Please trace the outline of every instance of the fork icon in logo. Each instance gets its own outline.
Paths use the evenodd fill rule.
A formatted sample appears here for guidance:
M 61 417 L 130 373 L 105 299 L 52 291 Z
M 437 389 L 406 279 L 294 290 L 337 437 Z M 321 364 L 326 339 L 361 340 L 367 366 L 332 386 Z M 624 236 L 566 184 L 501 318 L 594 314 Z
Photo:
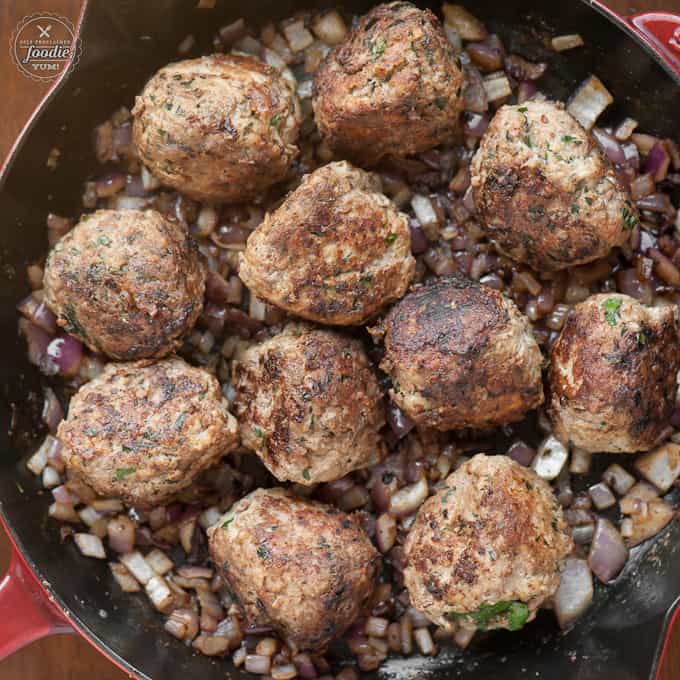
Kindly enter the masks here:
M 44 28 L 37 24 L 36 25 L 40 33 L 40 38 L 49 38 L 50 36 L 50 30 L 52 29 L 52 25 L 51 24 Z

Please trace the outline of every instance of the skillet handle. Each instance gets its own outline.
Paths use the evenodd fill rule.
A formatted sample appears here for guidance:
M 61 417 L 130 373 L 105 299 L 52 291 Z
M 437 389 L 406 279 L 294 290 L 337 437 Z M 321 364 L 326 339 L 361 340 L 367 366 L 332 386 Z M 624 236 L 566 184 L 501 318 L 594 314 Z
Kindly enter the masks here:
M 74 629 L 56 604 L 51 601 L 37 578 L 20 555 L 16 547 L 12 545 L 12 553 L 9 569 L 0 584 L 0 661 L 6 658 L 14 652 L 36 640 L 56 634 L 75 633 Z
M 648 12 L 634 15 L 625 19 L 631 28 L 638 34 L 641 39 L 651 47 L 680 78 L 680 15 L 668 12 Z

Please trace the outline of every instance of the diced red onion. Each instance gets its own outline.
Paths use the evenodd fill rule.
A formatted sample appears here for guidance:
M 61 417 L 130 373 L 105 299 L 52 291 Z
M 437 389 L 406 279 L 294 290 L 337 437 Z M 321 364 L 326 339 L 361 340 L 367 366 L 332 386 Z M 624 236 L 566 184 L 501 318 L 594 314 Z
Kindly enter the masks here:
M 670 163 L 670 157 L 663 143 L 658 141 L 650 150 L 645 162 L 644 171 L 652 175 L 656 182 L 663 181 L 667 176 Z
M 78 499 L 71 495 L 66 486 L 61 485 L 52 489 L 52 495 L 55 501 L 58 503 L 66 505 L 74 505 L 75 501 L 76 503 Z
M 23 299 L 17 306 L 17 310 L 32 323 L 48 333 L 54 334 L 57 328 L 55 316 L 45 303 L 44 300 L 39 300 L 34 293 Z
M 641 199 L 636 202 L 637 207 L 641 210 L 646 210 L 658 213 L 663 213 L 669 215 L 674 214 L 674 209 L 667 193 L 654 193 Z
M 44 390 L 45 399 L 44 400 L 42 414 L 42 419 L 48 429 L 52 434 L 56 433 L 58 427 L 64 417 L 64 412 L 60 403 L 53 390 L 49 387 Z
M 390 500 L 389 513 L 395 516 L 404 517 L 415 512 L 428 496 L 428 485 L 426 480 L 423 476 L 419 481 L 414 484 L 404 487 L 395 493 Z
M 67 233 L 73 228 L 74 224 L 73 220 L 52 213 L 48 213 L 47 220 L 48 242 L 50 247 L 53 247 L 57 243 L 59 239 Z
M 77 375 L 83 355 L 83 344 L 75 338 L 69 335 L 63 335 L 52 340 L 46 348 L 46 355 L 51 361 L 57 365 L 61 374 L 68 377 Z
M 533 99 L 538 94 L 538 88 L 534 81 L 528 80 L 524 80 L 519 85 L 517 91 L 517 103 L 522 104 Z
M 193 640 L 198 633 L 199 627 L 198 615 L 193 609 L 176 609 L 171 613 L 164 626 L 165 630 L 180 640 Z
M 602 510 L 611 507 L 616 504 L 616 499 L 609 488 L 605 483 L 601 482 L 589 487 L 588 491 L 593 503 L 598 510 Z
M 634 169 L 639 169 L 640 165 L 640 156 L 638 148 L 634 143 L 630 143 L 622 145 L 622 149 L 624 153 L 625 163 Z
M 668 443 L 638 457 L 634 464 L 637 471 L 649 482 L 663 493 L 667 493 L 680 475 L 680 444 Z
M 429 244 L 424 230 L 419 226 L 410 225 L 411 246 L 411 250 L 414 255 L 422 254 L 427 251 Z
M 575 543 L 579 545 L 586 545 L 591 542 L 593 537 L 595 524 L 593 523 L 579 525 L 572 527 L 572 537 Z
M 668 524 L 672 521 L 675 516 L 675 509 L 669 504 L 659 498 L 648 503 L 646 508 L 646 512 L 637 514 L 632 516 L 632 526 L 626 542 L 629 547 L 633 547 L 656 535 Z
M 476 210 L 474 199 L 473 190 L 470 185 L 465 193 L 462 200 L 462 204 L 470 213 L 474 213 Z
M 611 135 L 600 128 L 595 127 L 592 131 L 593 136 L 602 150 L 611 162 L 618 165 L 624 164 L 626 161 L 626 157 L 623 149 L 617 140 Z
M 596 525 L 588 558 L 588 563 L 592 571 L 602 583 L 608 583 L 617 577 L 627 562 L 628 556 L 628 551 L 620 534 L 611 522 L 604 518 L 597 518 Z
M 673 263 L 673 262 L 657 249 L 651 247 L 647 252 L 648 256 L 654 260 L 655 266 L 654 270 L 657 275 L 661 279 L 673 287 L 680 287 L 680 271 Z
M 247 29 L 244 18 L 240 18 L 235 21 L 227 25 L 221 27 L 218 31 L 219 38 L 225 47 L 228 47 L 245 36 Z
M 592 602 L 593 596 L 593 588 L 592 575 L 586 560 L 571 556 L 567 560 L 561 576 L 560 585 L 553 599 L 554 610 L 561 628 L 566 629 L 580 616 L 585 612 Z
M 507 452 L 508 456 L 520 464 L 526 467 L 530 467 L 536 455 L 536 450 L 521 441 L 517 441 L 511 445 Z
M 301 677 L 307 680 L 315 680 L 318 676 L 316 669 L 309 655 L 304 653 L 294 656 L 292 659 Z
M 653 290 L 649 281 L 639 281 L 636 269 L 623 269 L 616 273 L 617 287 L 621 293 L 632 296 L 644 304 L 651 304 L 653 297 Z
M 394 402 L 390 401 L 387 407 L 387 411 L 386 418 L 389 425 L 398 439 L 401 439 L 409 433 L 415 426 L 415 422 L 408 417 Z
M 603 474 L 602 479 L 609 487 L 613 488 L 616 493 L 620 495 L 624 495 L 631 489 L 635 482 L 635 478 L 622 467 L 618 464 L 614 463 L 607 468 Z
M 464 72 L 466 76 L 466 84 L 464 94 L 465 110 L 477 113 L 485 113 L 489 108 L 486 90 L 484 86 L 484 82 L 480 73 L 476 68 L 467 64 L 464 68 Z
M 630 185 L 631 195 L 634 201 L 638 201 L 654 193 L 656 187 L 654 179 L 652 175 L 648 173 L 646 173 L 636 177 Z
M 469 136 L 476 138 L 481 138 L 488 128 L 490 121 L 490 117 L 488 114 L 476 113 L 472 112 L 467 114 L 464 121 L 464 133 Z
M 465 48 L 473 63 L 484 72 L 490 72 L 497 71 L 503 68 L 503 57 L 502 48 L 488 40 L 483 42 L 469 42 Z
M 543 62 L 531 62 L 516 54 L 512 54 L 505 58 L 505 69 L 515 80 L 524 82 L 537 80 L 542 77 L 547 69 L 547 63 Z
M 536 456 L 532 464 L 533 469 L 539 477 L 548 480 L 553 480 L 559 475 L 567 460 L 568 456 L 568 452 L 565 446 L 555 437 L 551 435 L 544 440 L 538 448 Z
M 27 344 L 27 353 L 29 361 L 40 368 L 47 374 L 53 374 L 57 372 L 57 368 L 52 364 L 48 365 L 46 361 L 46 352 L 52 336 L 39 327 L 27 320 L 23 318 L 19 320 L 19 330 L 26 340 Z
M 120 192 L 127 184 L 126 176 L 119 172 L 114 172 L 100 179 L 95 182 L 95 190 L 98 198 L 109 198 Z M 127 194 L 131 196 L 136 194 Z
M 122 554 L 131 553 L 134 548 L 136 524 L 125 515 L 121 515 L 109 521 L 107 528 L 108 539 L 110 548 L 118 553 Z

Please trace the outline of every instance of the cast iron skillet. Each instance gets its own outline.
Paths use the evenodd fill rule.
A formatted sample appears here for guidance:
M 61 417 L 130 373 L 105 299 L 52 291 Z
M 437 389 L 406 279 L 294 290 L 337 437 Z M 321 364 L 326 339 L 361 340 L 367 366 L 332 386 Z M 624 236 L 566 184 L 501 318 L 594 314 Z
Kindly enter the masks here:
M 96 169 L 90 131 L 122 104 L 129 104 L 155 69 L 176 58 L 176 46 L 189 32 L 206 45 L 217 27 L 243 15 L 255 23 L 287 16 L 297 8 L 332 5 L 321 0 L 251 0 L 246 4 L 220 0 L 215 10 L 196 10 L 196 0 L 159 0 L 153 3 L 130 0 L 89 0 L 80 18 L 82 53 L 78 66 L 47 98 L 14 149 L 0 179 L 0 347 L 3 355 L 0 364 L 0 510 L 17 550 L 8 576 L 0 586 L 0 657 L 43 635 L 76 630 L 126 671 L 143 679 L 184 680 L 191 676 L 205 680 L 254 677 L 229 668 L 228 662 L 195 655 L 162 631 L 161 620 L 142 595 L 124 595 L 113 583 L 106 564 L 80 557 L 72 542 L 60 545 L 58 523 L 45 520 L 49 494 L 36 495 L 40 487 L 23 462 L 44 435 L 37 423 L 42 400 L 40 375 L 26 360 L 24 342 L 17 337 L 15 303 L 28 293 L 23 268 L 46 251 L 45 215 L 50 211 L 67 215 L 79 214 L 82 180 Z M 614 586 L 598 590 L 594 606 L 569 634 L 560 634 L 550 613 L 544 613 L 522 633 L 497 633 L 477 642 L 464 653 L 449 651 L 434 659 L 392 659 L 373 677 L 442 680 L 446 678 L 530 678 L 596 680 L 654 678 L 662 656 L 664 632 L 670 627 L 680 589 L 680 522 L 675 522 L 654 540 L 640 547 Z M 549 3 L 538 0 L 476 0 L 470 7 L 512 49 L 530 58 L 548 58 L 552 64 L 541 88 L 563 100 L 586 75 L 595 71 L 617 98 L 610 117 L 616 119 L 624 112 L 638 119 L 644 131 L 676 138 L 680 93 L 680 65 L 680 17 L 660 13 L 639 17 L 634 23 L 648 32 L 646 37 L 592 1 Z M 587 47 L 560 56 L 544 51 L 538 38 L 546 30 L 553 35 L 580 32 Z M 50 172 L 45 163 L 50 149 L 56 146 L 62 153 L 58 169 Z M 362 13 L 373 3 L 348 0 L 342 7 Z M 669 43 L 675 30 L 679 44 L 674 57 Z

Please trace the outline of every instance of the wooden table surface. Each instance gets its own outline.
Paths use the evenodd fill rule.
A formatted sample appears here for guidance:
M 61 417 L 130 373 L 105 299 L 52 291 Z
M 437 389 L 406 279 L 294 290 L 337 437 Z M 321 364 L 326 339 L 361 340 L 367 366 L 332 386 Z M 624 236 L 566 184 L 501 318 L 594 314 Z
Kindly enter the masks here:
M 3 121 L 0 130 L 0 164 L 23 125 L 46 91 L 48 85 L 28 80 L 18 73 L 7 52 L 8 39 L 16 24 L 25 16 L 42 10 L 54 12 L 76 21 L 81 4 L 80 0 L 24 0 L 17 2 L 2 0 L 0 4 L 0 82 L 3 87 Z M 57 636 L 34 643 L 0 664 L 0 680 L 92 680 L 122 680 L 128 676 L 120 671 L 84 641 L 74 636 Z M 654 9 L 680 11 L 680 0 L 605 0 L 612 8 L 623 14 Z M 680 625 L 677 625 L 671 641 L 670 649 L 659 680 L 680 680 Z M 4 573 L 9 559 L 9 547 L 4 535 L 0 530 L 0 574 Z

